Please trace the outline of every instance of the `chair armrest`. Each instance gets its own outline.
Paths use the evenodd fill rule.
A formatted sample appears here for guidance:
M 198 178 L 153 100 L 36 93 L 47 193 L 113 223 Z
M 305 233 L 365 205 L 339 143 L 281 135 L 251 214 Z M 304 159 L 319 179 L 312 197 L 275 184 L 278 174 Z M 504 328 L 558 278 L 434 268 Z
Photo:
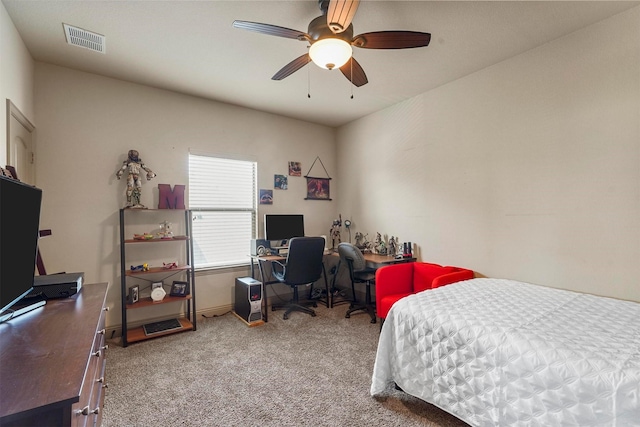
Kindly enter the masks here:
M 463 269 L 460 271 L 445 274 L 441 276 L 435 278 L 432 283 L 432 288 L 435 288 L 453 283 L 466 280 L 473 279 L 474 277 L 474 272 L 471 270 Z
M 376 303 L 380 305 L 380 300 L 387 295 L 403 293 L 413 293 L 413 263 L 402 263 L 381 267 L 376 271 L 375 284 Z
M 287 266 L 278 261 L 274 260 L 275 261 L 271 261 L 271 264 L 272 270 L 274 273 L 283 274 Z

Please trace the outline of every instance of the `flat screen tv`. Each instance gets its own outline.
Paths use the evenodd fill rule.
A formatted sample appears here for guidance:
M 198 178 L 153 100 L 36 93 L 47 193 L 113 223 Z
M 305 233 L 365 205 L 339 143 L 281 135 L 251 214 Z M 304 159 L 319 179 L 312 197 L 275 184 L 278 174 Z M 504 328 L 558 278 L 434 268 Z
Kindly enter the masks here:
M 8 320 L 15 314 L 11 307 L 23 298 L 33 287 L 36 263 L 42 193 L 40 189 L 20 182 L 4 176 L 0 176 L 0 322 Z
M 301 214 L 266 214 L 264 220 L 265 240 L 276 241 L 288 240 L 294 237 L 304 237 L 304 216 Z

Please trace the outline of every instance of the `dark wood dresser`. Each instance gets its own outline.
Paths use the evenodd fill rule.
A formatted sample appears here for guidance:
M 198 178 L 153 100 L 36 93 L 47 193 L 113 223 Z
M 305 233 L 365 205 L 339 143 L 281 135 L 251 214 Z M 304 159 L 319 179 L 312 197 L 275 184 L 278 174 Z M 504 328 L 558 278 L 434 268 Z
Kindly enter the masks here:
M 84 284 L 79 293 L 69 298 L 49 300 L 45 306 L 0 324 L 0 426 L 97 426 L 101 425 L 102 407 L 104 399 L 106 352 L 104 324 L 105 320 L 107 283 Z

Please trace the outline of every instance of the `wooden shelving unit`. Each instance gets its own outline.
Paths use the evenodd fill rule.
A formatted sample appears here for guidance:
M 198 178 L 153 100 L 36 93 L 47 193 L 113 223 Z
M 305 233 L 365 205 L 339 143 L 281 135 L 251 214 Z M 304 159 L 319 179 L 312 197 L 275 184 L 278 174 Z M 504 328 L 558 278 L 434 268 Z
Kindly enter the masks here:
M 165 214 L 169 211 L 173 212 L 177 210 L 155 209 L 130 209 L 122 208 L 120 212 L 120 230 L 122 317 L 122 344 L 125 348 L 128 344 L 181 332 L 196 330 L 195 277 L 195 271 L 193 265 L 193 243 L 191 237 L 192 224 L 190 210 L 181 210 L 184 214 L 184 221 L 185 235 L 167 239 L 154 238 L 146 240 L 126 239 L 127 215 L 150 215 L 150 219 L 157 219 L 161 214 Z M 143 271 L 136 270 L 132 271 L 127 261 L 127 247 L 143 245 L 154 245 L 159 243 L 184 245 L 184 259 L 174 268 L 153 267 Z M 164 279 L 176 275 L 183 277 L 188 284 L 189 292 L 186 296 L 165 296 L 162 301 L 155 302 L 150 297 L 140 298 L 137 303 L 129 304 L 128 299 L 130 284 L 128 279 L 140 278 L 149 275 L 153 275 Z M 174 316 L 180 323 L 181 328 L 164 331 L 147 336 L 142 326 L 128 328 L 127 312 L 131 310 L 144 310 L 145 308 L 175 303 L 185 306 L 184 315 Z M 150 221 L 156 223 L 160 221 Z

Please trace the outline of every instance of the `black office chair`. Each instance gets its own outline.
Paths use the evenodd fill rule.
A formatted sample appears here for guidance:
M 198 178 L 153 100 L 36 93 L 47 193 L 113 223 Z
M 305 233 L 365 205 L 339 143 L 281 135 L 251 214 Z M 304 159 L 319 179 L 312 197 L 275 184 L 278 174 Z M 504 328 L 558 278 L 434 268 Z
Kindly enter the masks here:
M 352 301 L 349 309 L 346 313 L 345 317 L 349 319 L 352 313 L 361 310 L 369 314 L 371 318 L 371 323 L 376 323 L 376 318 L 375 307 L 372 302 L 371 293 L 371 285 L 375 280 L 375 269 L 367 268 L 363 254 L 359 249 L 350 243 L 343 242 L 338 245 L 338 252 L 340 256 L 340 261 L 346 263 L 348 267 L 351 282 L 352 294 Z M 365 300 L 364 304 L 358 302 L 355 290 L 355 283 L 366 283 L 366 289 Z
M 310 296 L 313 290 L 313 283 L 320 279 L 324 272 L 323 259 L 323 254 L 325 245 L 325 241 L 323 237 L 296 237 L 289 240 L 288 253 L 285 265 L 276 261 L 272 261 L 272 270 L 274 278 L 279 281 L 292 287 L 293 291 L 293 297 L 288 303 L 280 305 L 272 305 L 272 311 L 282 309 L 286 310 L 282 319 L 288 319 L 290 313 L 294 311 L 300 311 L 316 317 L 316 312 L 308 306 L 318 307 L 315 300 L 300 302 L 298 294 L 298 286 L 311 284 Z M 328 288 L 325 274 L 325 288 Z

